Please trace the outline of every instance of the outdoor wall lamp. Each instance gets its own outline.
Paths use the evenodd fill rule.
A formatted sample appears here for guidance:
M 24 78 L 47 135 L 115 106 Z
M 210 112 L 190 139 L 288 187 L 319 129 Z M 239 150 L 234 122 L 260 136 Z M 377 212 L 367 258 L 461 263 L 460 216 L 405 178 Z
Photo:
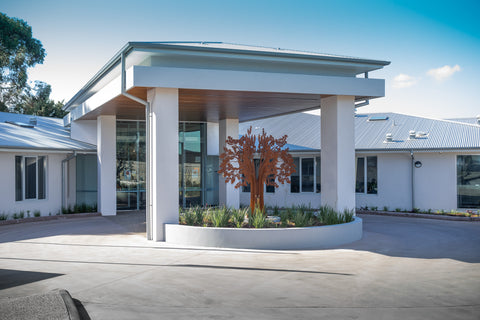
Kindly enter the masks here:
M 422 162 L 420 161 L 415 161 L 414 166 L 417 168 L 421 168 L 422 166 Z

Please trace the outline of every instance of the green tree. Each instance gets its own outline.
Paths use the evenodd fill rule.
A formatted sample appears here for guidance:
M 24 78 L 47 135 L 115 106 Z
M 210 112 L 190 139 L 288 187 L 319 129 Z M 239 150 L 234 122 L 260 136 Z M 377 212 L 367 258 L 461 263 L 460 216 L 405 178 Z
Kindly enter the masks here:
M 0 12 L 0 111 L 7 111 L 7 107 L 15 105 L 26 87 L 28 78 L 27 69 L 43 62 L 45 57 L 45 51 L 40 41 L 32 37 L 32 29 L 25 21 L 17 18 L 10 18 L 5 14 Z
M 63 101 L 59 102 L 56 102 L 50 99 L 51 87 L 49 84 L 39 81 L 35 81 L 35 84 L 33 88 L 27 85 L 14 107 L 14 112 L 25 114 L 35 114 L 39 116 L 44 116 L 61 118 L 67 114 L 62 108 L 64 104 Z

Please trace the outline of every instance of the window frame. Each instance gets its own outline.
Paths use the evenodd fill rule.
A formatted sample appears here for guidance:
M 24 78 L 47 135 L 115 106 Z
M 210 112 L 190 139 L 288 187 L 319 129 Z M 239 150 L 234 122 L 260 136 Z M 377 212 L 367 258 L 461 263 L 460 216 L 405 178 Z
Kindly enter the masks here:
M 292 192 L 290 187 L 289 192 L 291 194 L 317 194 L 315 193 L 321 194 L 321 174 L 320 176 L 320 191 L 317 191 L 317 167 L 319 167 L 320 167 L 320 174 L 321 172 L 321 160 L 321 156 L 316 155 L 312 155 L 310 156 L 295 156 L 292 158 L 298 158 L 299 168 L 296 168 L 296 173 L 298 173 L 299 177 L 299 192 Z M 313 159 L 313 187 L 312 191 L 303 191 L 302 180 L 303 180 L 302 169 L 302 165 L 303 159 Z M 319 166 L 317 166 L 317 159 L 320 164 Z
M 28 201 L 47 200 L 48 198 L 47 193 L 48 195 L 48 157 L 45 155 L 14 155 L 14 163 L 15 181 L 14 185 L 15 191 L 15 202 Z M 27 193 L 26 172 L 26 162 L 25 164 L 27 158 L 35 158 L 35 197 L 27 198 L 26 191 Z M 43 197 L 39 198 L 40 192 L 39 184 L 40 180 L 41 180 L 39 176 L 40 172 L 39 159 L 43 159 L 43 170 L 40 171 L 43 175 Z M 17 176 L 18 170 L 17 163 L 17 159 L 20 159 L 20 182 L 21 180 L 20 191 L 21 197 L 17 197 L 17 193 L 18 185 Z
M 378 195 L 378 157 L 377 155 L 372 156 L 370 155 L 366 155 L 362 156 L 356 156 L 355 159 L 355 194 L 374 195 Z M 376 181 L 377 185 L 376 190 L 377 192 L 375 193 L 368 192 L 369 175 L 368 174 L 368 158 L 376 158 Z M 364 177 L 363 186 L 363 191 L 361 192 L 357 192 L 357 187 L 356 189 L 357 183 L 358 158 L 359 159 L 363 158 L 363 179 Z

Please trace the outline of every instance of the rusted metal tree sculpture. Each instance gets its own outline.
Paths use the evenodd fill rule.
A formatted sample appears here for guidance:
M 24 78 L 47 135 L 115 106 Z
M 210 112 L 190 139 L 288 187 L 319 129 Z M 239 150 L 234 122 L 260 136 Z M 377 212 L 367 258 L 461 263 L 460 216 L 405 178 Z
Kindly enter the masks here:
M 295 168 L 292 156 L 288 153 L 289 149 L 284 147 L 287 141 L 287 134 L 277 140 L 272 135 L 267 135 L 263 129 L 261 134 L 256 135 L 252 134 L 252 127 L 250 127 L 245 135 L 238 139 L 228 137 L 224 151 L 220 156 L 220 167 L 219 174 L 223 174 L 226 183 L 230 183 L 235 184 L 235 188 L 250 185 L 250 207 L 253 214 L 256 205 L 264 212 L 264 185 L 279 187 L 278 183 L 290 183 L 290 175 L 295 172 Z

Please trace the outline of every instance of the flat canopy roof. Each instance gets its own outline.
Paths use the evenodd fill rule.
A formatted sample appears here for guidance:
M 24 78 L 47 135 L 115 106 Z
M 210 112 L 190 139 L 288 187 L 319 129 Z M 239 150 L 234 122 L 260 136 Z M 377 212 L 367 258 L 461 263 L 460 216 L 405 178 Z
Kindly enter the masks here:
M 68 111 L 76 110 L 74 119 L 91 119 L 100 114 L 113 114 L 126 117 L 142 117 L 143 110 L 140 105 L 121 95 L 120 86 L 94 107 L 91 102 L 99 92 L 119 79 L 121 72 L 121 55 L 125 56 L 126 79 L 128 92 L 142 99 L 146 99 L 146 90 L 155 87 L 174 87 L 179 89 L 180 116 L 183 120 L 198 121 L 215 121 L 220 118 L 233 116 L 245 121 L 280 114 L 318 108 L 320 104 L 320 97 L 335 94 L 345 94 L 349 90 L 339 91 L 335 87 L 355 88 L 351 94 L 358 100 L 384 96 L 384 80 L 358 78 L 356 76 L 383 68 L 391 62 L 275 48 L 249 46 L 216 42 L 129 42 L 63 107 Z M 290 87 L 283 83 L 292 83 Z

